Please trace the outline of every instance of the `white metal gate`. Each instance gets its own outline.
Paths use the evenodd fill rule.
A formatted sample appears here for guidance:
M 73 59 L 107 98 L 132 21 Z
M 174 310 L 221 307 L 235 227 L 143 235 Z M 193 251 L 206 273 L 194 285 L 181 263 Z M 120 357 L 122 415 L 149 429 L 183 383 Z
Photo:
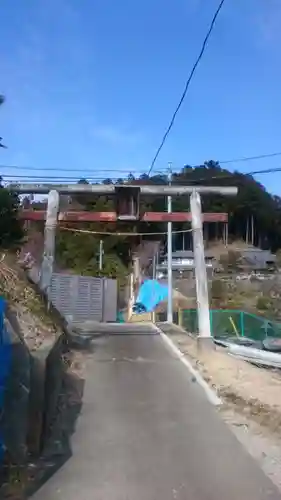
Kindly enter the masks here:
M 49 299 L 59 312 L 65 317 L 70 317 L 74 321 L 83 321 L 87 320 L 102 321 L 116 321 L 117 311 L 117 281 L 112 279 L 102 278 L 97 278 L 86 276 L 54 273 L 52 277 L 51 286 L 49 292 Z

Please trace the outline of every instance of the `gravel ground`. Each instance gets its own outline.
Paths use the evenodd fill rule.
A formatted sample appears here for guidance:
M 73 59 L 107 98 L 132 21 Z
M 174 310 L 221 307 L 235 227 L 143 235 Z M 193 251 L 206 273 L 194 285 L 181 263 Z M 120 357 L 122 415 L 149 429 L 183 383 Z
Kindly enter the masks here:
M 279 489 L 281 493 L 281 438 L 277 435 L 258 423 L 236 411 L 234 406 L 228 406 L 221 409 L 220 412 L 224 420 L 230 427 L 237 438 L 245 447 L 253 458 L 257 460 L 263 470 L 266 474 Z

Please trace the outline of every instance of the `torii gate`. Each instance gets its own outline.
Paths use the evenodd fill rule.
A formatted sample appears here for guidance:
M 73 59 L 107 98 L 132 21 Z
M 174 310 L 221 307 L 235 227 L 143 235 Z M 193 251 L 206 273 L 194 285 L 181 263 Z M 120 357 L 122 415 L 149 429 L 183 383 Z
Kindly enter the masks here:
M 87 185 L 26 184 L 10 185 L 9 189 L 21 194 L 48 194 L 48 202 L 46 216 L 43 212 L 35 216 L 36 212 L 23 213 L 23 217 L 32 220 L 46 220 L 45 225 L 44 255 L 42 265 L 41 280 L 42 288 L 46 290 L 50 286 L 53 268 L 55 249 L 55 236 L 57 224 L 59 220 L 69 221 L 74 218 L 78 222 L 78 216 L 68 212 L 59 215 L 59 194 L 82 194 L 115 195 L 116 203 L 116 212 L 90 214 L 80 213 L 82 220 L 91 217 L 91 221 L 111 220 L 136 221 L 140 220 L 153 221 L 166 221 L 170 222 L 191 220 L 192 226 L 195 268 L 199 332 L 199 339 L 205 341 L 211 339 L 207 277 L 204 253 L 203 230 L 203 220 L 200 194 L 237 195 L 237 187 L 207 186 L 143 185 L 139 186 L 129 185 L 107 185 L 103 184 Z M 172 213 L 169 209 L 169 213 L 152 213 L 140 214 L 140 194 L 156 196 L 170 196 L 190 195 L 190 203 L 191 213 Z M 168 299 L 168 321 L 172 322 L 172 274 L 170 271 L 168 286 L 169 290 Z M 227 214 L 204 214 L 205 222 L 210 217 L 216 222 L 219 216 L 221 222 L 227 221 Z M 171 245 L 168 245 L 169 250 L 168 263 L 171 262 Z

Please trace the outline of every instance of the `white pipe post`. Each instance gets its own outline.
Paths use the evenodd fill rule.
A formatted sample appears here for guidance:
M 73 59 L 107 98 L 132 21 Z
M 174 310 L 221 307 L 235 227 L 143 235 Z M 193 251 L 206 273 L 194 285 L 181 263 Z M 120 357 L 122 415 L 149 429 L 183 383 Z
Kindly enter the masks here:
M 132 272 L 129 277 L 130 281 L 129 282 L 129 296 L 128 311 L 128 315 L 127 320 L 130 321 L 133 314 L 134 296 L 134 276 L 133 272 Z
M 103 269 L 103 257 L 104 253 L 103 244 L 103 240 L 100 240 L 99 245 L 99 271 L 102 271 Z
M 156 278 L 156 255 L 154 255 L 153 258 L 153 265 L 152 272 L 153 280 L 157 279 Z M 155 308 L 152 312 L 151 319 L 154 324 L 156 321 L 156 317 Z
M 138 255 L 134 255 L 133 260 L 133 266 L 134 282 L 134 286 L 135 298 L 136 300 L 137 296 L 141 282 L 141 276 L 140 263 L 140 259 Z
M 192 224 L 193 246 L 195 269 L 196 284 L 197 304 L 198 318 L 199 336 L 199 340 L 206 340 L 204 339 L 212 340 L 211 333 L 210 322 L 207 275 L 204 251 L 203 231 L 202 216 L 201 201 L 199 193 L 195 190 L 194 190 L 190 197 L 190 206 L 192 218 Z
M 46 219 L 45 227 L 44 240 L 44 248 L 42 264 L 41 269 L 40 284 L 40 288 L 48 295 L 52 277 L 53 272 L 53 268 L 55 257 L 55 240 L 56 234 L 57 220 L 59 208 L 59 193 L 55 190 L 49 191 L 48 199 Z

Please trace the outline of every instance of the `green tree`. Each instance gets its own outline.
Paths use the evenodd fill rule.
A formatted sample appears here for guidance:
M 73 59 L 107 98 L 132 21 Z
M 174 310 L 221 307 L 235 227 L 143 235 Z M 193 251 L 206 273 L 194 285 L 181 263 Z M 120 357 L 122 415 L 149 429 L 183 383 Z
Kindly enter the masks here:
M 270 308 L 270 299 L 267 297 L 263 296 L 259 296 L 257 299 L 256 306 L 258 310 L 262 311 L 266 310 Z
M 20 204 L 19 197 L 15 193 L 11 192 L 2 186 L 0 184 L 0 243 L 1 249 L 7 249 L 15 247 L 19 245 L 23 238 L 24 234 L 23 228 L 20 220 L 18 216 L 18 212 Z
M 278 249 L 277 253 L 276 251 L 276 265 L 279 269 L 281 266 L 281 249 Z
M 249 217 L 253 217 L 254 223 L 254 245 L 275 250 L 281 247 L 281 198 L 268 193 L 265 188 L 250 175 L 243 174 L 239 172 L 232 172 L 221 168 L 217 161 L 209 161 L 204 164 L 194 168 L 187 165 L 178 173 L 174 175 L 174 182 L 183 185 L 190 185 L 197 184 L 226 186 L 227 185 L 239 187 L 237 196 L 229 197 L 225 197 L 217 195 L 213 196 L 209 195 L 202 197 L 202 203 L 204 211 L 211 212 L 226 212 L 229 216 L 229 236 L 234 238 L 245 239 L 246 228 Z M 187 206 L 186 197 L 179 197 L 173 204 L 174 210 L 185 211 Z M 209 224 L 209 235 L 210 239 L 215 238 L 216 228 L 216 224 Z
M 116 250 L 118 246 L 115 240 L 110 240 L 111 236 L 108 237 L 109 243 L 107 243 L 107 238 L 105 238 L 104 246 L 103 267 L 102 271 L 99 270 L 98 262 L 99 254 L 99 235 L 61 231 L 58 234 L 56 244 L 56 255 L 58 263 L 63 267 L 74 271 L 80 274 L 95 276 L 101 275 L 116 278 L 123 278 L 126 274 L 126 266 L 122 260 L 121 246 Z
M 241 253 L 231 250 L 225 254 L 221 255 L 220 260 L 219 259 L 220 264 L 224 270 L 225 271 L 236 271 L 239 269 L 239 265 L 241 257 Z

